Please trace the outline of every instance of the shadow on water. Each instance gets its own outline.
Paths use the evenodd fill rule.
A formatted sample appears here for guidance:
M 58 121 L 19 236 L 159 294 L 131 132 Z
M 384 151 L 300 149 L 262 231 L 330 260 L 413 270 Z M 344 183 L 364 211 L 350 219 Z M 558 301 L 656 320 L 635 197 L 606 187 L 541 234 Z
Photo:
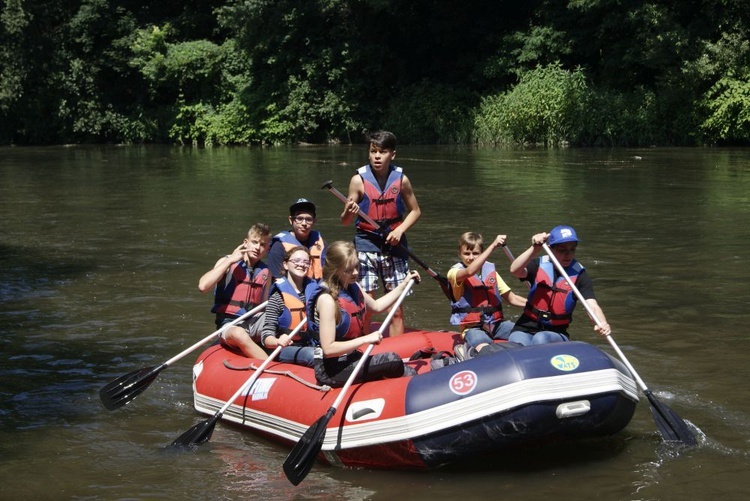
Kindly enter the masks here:
M 547 444 L 532 445 L 528 444 L 509 450 L 473 458 L 465 462 L 448 465 L 440 468 L 446 472 L 461 474 L 468 472 L 489 472 L 496 471 L 500 468 L 507 473 L 518 472 L 543 471 L 553 468 L 562 468 L 574 466 L 582 466 L 590 462 L 595 462 L 615 457 L 623 452 L 632 437 L 622 433 L 615 436 L 581 441 L 563 441 Z
M 0 270 L 0 301 L 3 305 L 2 311 L 3 316 L 12 313 L 11 308 L 34 311 L 39 307 L 37 300 L 55 294 L 64 283 L 86 274 L 97 266 L 95 258 L 66 258 L 54 256 L 53 252 L 43 252 L 31 247 L 0 243 L 0 261 L 4 264 Z
M 72 313 L 57 307 L 67 285 L 85 276 L 99 265 L 95 257 L 64 258 L 20 245 L 0 244 L 0 260 L 5 264 L 0 271 L 0 325 L 3 335 L 0 339 L 4 361 L 0 366 L 0 378 L 3 382 L 0 392 L 0 430 L 8 432 L 38 428 L 50 425 L 70 425 L 91 410 L 89 404 L 93 390 L 97 385 L 97 371 L 107 364 L 107 355 L 97 350 L 90 336 L 77 337 L 69 334 L 77 325 L 92 324 L 91 319 L 76 318 L 81 312 Z

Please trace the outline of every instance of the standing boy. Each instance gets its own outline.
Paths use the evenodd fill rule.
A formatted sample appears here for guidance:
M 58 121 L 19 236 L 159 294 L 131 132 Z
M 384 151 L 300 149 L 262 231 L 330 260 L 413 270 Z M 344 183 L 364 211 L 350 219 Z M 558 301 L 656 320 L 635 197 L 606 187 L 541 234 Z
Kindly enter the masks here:
M 278 278 L 284 277 L 286 273 L 283 264 L 287 252 L 296 247 L 301 246 L 310 250 L 311 264 L 307 271 L 307 276 L 318 281 L 322 276 L 322 270 L 325 259 L 325 243 L 320 233 L 313 229 L 316 219 L 316 206 L 306 198 L 300 198 L 289 207 L 290 214 L 288 219 L 292 229 L 291 231 L 283 231 L 275 235 L 272 240 L 267 260 L 269 268 L 273 277 Z
M 452 288 L 452 293 L 455 300 L 451 302 L 451 310 L 450 324 L 462 326 L 462 336 L 469 347 L 478 348 L 483 345 L 492 343 L 495 339 L 507 340 L 514 325 L 512 321 L 504 319 L 502 305 L 503 301 L 521 308 L 527 303 L 524 298 L 516 295 L 495 270 L 495 265 L 487 260 L 497 247 L 505 245 L 506 235 L 499 235 L 484 249 L 482 236 L 474 231 L 461 234 L 459 241 L 459 255 L 461 262 L 456 264 L 448 271 L 447 278 Z
M 268 251 L 270 236 L 269 226 L 258 222 L 250 228 L 244 241 L 231 253 L 219 259 L 213 268 L 204 274 L 199 281 L 199 290 L 204 293 L 214 288 L 214 305 L 211 311 L 216 314 L 216 326 L 220 328 L 263 302 L 267 299 L 271 281 L 268 267 L 261 261 Z M 230 347 L 238 349 L 248 358 L 267 359 L 267 354 L 259 345 L 264 315 L 258 314 L 223 331 L 220 336 L 220 341 Z
M 405 232 L 419 219 L 421 212 L 410 181 L 401 168 L 392 163 L 396 156 L 396 138 L 390 131 L 378 131 L 367 134 L 369 163 L 359 169 L 350 182 L 347 202 L 341 215 L 342 224 L 350 224 L 361 210 L 379 224 L 379 228 L 374 227 L 359 217 L 356 218 L 356 231 L 354 241 L 359 260 L 359 282 L 365 292 L 374 298 L 381 279 L 387 292 L 392 290 L 405 280 L 409 272 L 407 255 L 403 248 L 407 246 Z M 403 311 L 400 306 L 392 318 L 389 330 L 390 336 L 398 336 L 404 332 Z M 370 315 L 366 313 L 364 321 L 365 329 L 369 333 Z

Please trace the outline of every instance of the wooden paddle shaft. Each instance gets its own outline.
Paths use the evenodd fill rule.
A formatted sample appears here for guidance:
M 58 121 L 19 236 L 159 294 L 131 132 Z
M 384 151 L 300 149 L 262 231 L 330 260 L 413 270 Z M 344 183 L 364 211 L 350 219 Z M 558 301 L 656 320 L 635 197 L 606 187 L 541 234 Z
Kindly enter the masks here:
M 347 204 L 348 200 L 338 189 L 333 186 L 333 181 L 327 181 L 322 187 L 329 189 L 331 193 L 344 203 Z M 367 214 L 360 211 L 356 214 L 374 227 L 378 228 L 381 226 Z

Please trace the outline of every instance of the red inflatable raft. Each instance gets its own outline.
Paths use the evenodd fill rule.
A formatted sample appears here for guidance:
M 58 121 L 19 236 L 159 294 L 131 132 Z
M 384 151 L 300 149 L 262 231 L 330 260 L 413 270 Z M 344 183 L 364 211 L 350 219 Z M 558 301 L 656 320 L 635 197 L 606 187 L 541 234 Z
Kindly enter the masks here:
M 623 429 L 631 419 L 638 400 L 636 382 L 620 362 L 594 346 L 579 341 L 508 349 L 432 370 L 429 357 L 407 362 L 418 371 L 418 375 L 352 385 L 328 426 L 319 458 L 331 464 L 358 467 L 398 469 L 424 469 L 507 450 L 531 443 L 612 435 Z M 292 446 L 311 425 L 329 409 L 341 390 L 317 386 L 312 368 L 272 362 L 247 393 L 236 399 L 223 415 L 223 419 Z M 262 361 L 249 359 L 216 345 L 204 350 L 194 366 L 194 404 L 197 411 L 210 415 L 215 414 L 252 374 Z M 451 351 L 458 338 L 458 333 L 408 329 L 405 334 L 396 338 L 387 338 L 372 352 L 395 351 L 406 360 L 416 353 Z

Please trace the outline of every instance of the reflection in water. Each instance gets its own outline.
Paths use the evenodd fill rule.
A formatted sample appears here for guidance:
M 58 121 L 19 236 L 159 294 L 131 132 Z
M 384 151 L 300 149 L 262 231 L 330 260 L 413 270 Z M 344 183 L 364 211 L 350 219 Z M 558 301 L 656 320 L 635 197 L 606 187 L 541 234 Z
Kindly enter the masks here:
M 232 430 L 212 439 L 211 453 L 219 456 L 225 466 L 217 473 L 224 478 L 224 491 L 229 494 L 234 494 L 231 499 L 245 497 L 253 499 L 297 499 L 302 490 L 305 499 L 316 499 L 337 501 L 362 500 L 369 499 L 375 492 L 347 482 L 338 481 L 325 474 L 319 474 L 314 470 L 308 475 L 301 486 L 296 487 L 289 483 L 281 468 L 269 468 L 269 464 L 282 463 L 284 458 L 278 448 L 254 437 L 251 441 L 243 440 L 237 431 Z
M 7 148 L 0 155 L 0 283 L 0 479 L 5 487 L 1 498 L 202 499 L 392 499 L 408 491 L 410 499 L 509 495 L 515 499 L 585 498 L 622 499 L 700 499 L 712 496 L 720 485 L 729 500 L 750 492 L 747 476 L 750 435 L 750 404 L 743 392 L 750 341 L 742 328 L 748 312 L 746 242 L 750 241 L 750 154 L 743 150 L 498 150 L 449 147 L 400 147 L 398 159 L 413 182 L 424 215 L 409 233 L 413 252 L 443 275 L 456 260 L 457 238 L 463 231 L 509 235 L 508 246 L 517 255 L 528 246 L 531 235 L 560 223 L 574 225 L 581 239 L 579 259 L 590 271 L 617 342 L 654 394 L 701 431 L 699 448 L 673 454 L 660 443 L 645 397 L 628 429 L 611 440 L 525 452 L 429 472 L 377 472 L 317 466 L 299 487 L 289 485 L 280 469 L 288 449 L 219 423 L 212 441 L 191 454 L 166 454 L 162 448 L 200 419 L 192 410 L 191 355 L 169 368 L 137 399 L 115 413 L 104 410 L 96 395 L 101 385 L 129 371 L 163 362 L 213 331 L 210 298 L 197 292 L 197 278 L 256 221 L 268 222 L 274 232 L 286 228 L 289 202 L 303 195 L 318 205 L 318 227 L 328 241 L 352 238 L 353 229 L 339 225 L 341 203 L 319 187 L 330 178 L 342 192 L 355 168 L 367 158 L 363 148 L 335 147 L 203 150 L 162 147 L 88 148 Z M 427 277 L 405 304 L 406 323 L 432 329 L 448 328 L 448 305 L 434 282 Z M 582 311 L 576 311 L 572 337 L 604 346 Z M 526 288 L 510 279 L 504 254 L 492 255 L 504 279 L 521 295 Z

